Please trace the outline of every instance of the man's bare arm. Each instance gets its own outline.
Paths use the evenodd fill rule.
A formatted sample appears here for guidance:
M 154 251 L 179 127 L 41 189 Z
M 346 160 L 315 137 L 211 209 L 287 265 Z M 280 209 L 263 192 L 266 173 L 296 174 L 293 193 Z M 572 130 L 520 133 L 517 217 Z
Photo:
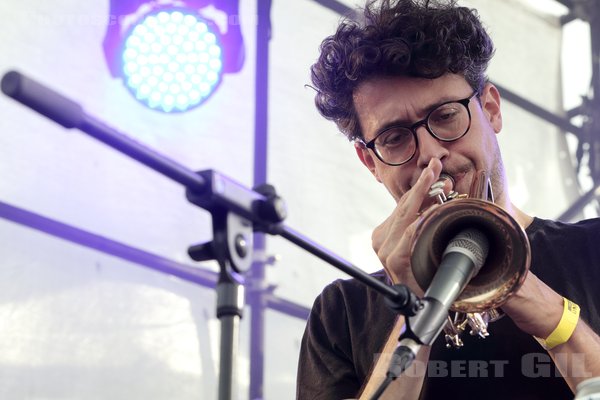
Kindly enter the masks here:
M 421 391 L 426 370 L 427 361 L 429 357 L 430 350 L 430 346 L 423 346 L 419 352 L 411 367 L 400 377 L 392 382 L 380 398 L 382 400 L 388 399 L 401 400 L 407 400 L 418 399 Z M 370 400 L 385 378 L 394 352 L 398 345 L 398 339 L 404 325 L 404 317 L 400 316 L 397 320 L 385 345 L 374 367 L 372 372 L 362 390 L 359 400 Z

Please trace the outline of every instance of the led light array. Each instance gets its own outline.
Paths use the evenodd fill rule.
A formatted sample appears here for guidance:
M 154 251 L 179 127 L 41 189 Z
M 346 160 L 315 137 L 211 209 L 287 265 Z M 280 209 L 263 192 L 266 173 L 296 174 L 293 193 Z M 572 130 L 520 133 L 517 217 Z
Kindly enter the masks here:
M 122 55 L 124 80 L 137 99 L 145 103 L 151 108 L 168 112 L 185 111 L 200 104 L 210 96 L 220 82 L 223 68 L 222 52 L 217 34 L 210 23 L 197 15 L 187 14 L 179 10 L 171 10 L 145 16 L 141 22 L 133 26 L 125 42 Z

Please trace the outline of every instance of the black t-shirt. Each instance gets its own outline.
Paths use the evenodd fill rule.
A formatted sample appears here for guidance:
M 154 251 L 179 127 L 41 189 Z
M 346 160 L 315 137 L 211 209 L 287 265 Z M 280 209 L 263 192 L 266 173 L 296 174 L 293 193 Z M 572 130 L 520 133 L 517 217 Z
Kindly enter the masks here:
M 383 297 L 354 279 L 336 281 L 326 287 L 314 303 L 302 342 L 297 381 L 297 398 L 303 400 L 340 399 L 357 397 L 390 333 L 396 316 L 385 304 Z M 532 337 L 519 330 L 507 316 L 489 325 L 490 336 L 483 340 L 463 333 L 464 346 L 459 349 L 447 349 L 442 334 L 433 345 L 420 399 L 437 399 L 451 397 L 466 399 L 572 399 L 573 395 L 563 378 L 558 373 L 548 355 Z M 536 218 L 526 230 L 530 243 L 532 256 L 530 270 L 558 293 L 581 305 L 581 317 L 596 331 L 600 332 L 600 226 L 600 219 L 593 219 L 570 224 L 545 220 Z M 383 271 L 373 275 L 384 280 Z M 581 362 L 575 357 L 570 363 Z

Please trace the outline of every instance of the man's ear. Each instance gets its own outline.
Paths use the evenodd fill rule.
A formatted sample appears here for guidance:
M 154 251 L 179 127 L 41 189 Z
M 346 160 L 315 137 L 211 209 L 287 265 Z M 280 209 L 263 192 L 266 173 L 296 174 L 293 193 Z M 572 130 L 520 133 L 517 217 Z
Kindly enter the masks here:
M 485 86 L 481 98 L 482 104 L 482 108 L 484 112 L 495 132 L 497 134 L 501 131 L 502 127 L 501 101 L 500 95 L 498 90 L 493 84 L 489 83 Z
M 374 159 L 368 148 L 366 148 L 362 143 L 355 142 L 354 145 L 356 153 L 361 162 L 365 165 L 377 180 L 377 181 L 382 182 L 377 172 Z

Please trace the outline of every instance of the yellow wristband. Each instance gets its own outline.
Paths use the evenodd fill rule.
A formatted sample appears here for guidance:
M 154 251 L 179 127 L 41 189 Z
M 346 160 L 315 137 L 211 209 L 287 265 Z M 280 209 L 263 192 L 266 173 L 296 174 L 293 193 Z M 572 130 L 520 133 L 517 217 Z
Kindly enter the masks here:
M 580 312 L 580 307 L 575 303 L 563 297 L 563 305 L 564 303 L 563 313 L 559 323 L 550 335 L 546 339 L 534 338 L 547 350 L 549 350 L 568 341 L 574 331 L 578 321 Z

